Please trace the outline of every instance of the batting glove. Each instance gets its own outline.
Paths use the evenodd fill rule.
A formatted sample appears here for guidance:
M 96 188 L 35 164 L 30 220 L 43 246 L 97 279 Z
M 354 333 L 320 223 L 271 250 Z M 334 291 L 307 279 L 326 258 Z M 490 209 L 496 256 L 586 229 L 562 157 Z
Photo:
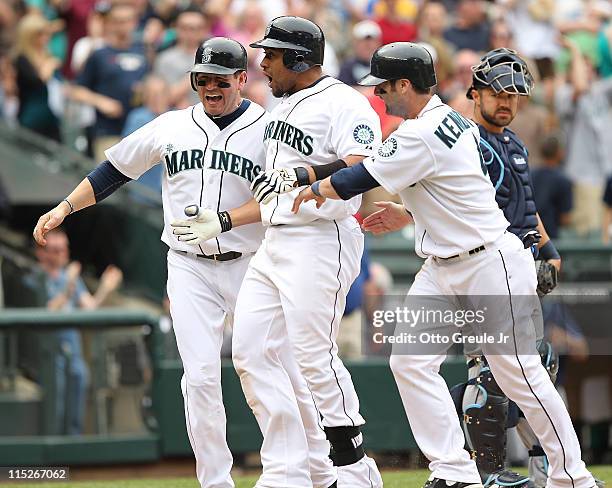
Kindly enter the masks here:
M 191 205 L 186 207 L 184 211 L 186 216 L 190 218 L 186 220 L 176 220 L 171 223 L 173 230 L 173 234 L 176 235 L 178 240 L 193 245 L 197 245 L 203 242 L 218 236 L 223 232 L 229 231 L 232 227 L 231 219 L 228 212 L 217 212 L 207 209 L 201 209 L 196 205 Z
M 296 187 L 301 186 L 297 171 L 294 169 L 273 169 L 264 172 L 257 176 L 251 185 L 251 190 L 254 196 L 255 200 L 261 204 L 266 204 L 279 195 L 292 191 Z

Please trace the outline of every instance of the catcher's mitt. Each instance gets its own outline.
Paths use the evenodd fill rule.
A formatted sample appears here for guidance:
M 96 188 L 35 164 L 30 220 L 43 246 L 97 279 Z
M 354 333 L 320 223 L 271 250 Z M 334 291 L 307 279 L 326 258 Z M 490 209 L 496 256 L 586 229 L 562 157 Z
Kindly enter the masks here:
M 536 261 L 537 281 L 537 291 L 539 296 L 543 296 L 548 294 L 557 286 L 558 280 L 558 272 L 556 267 L 548 262 L 539 260 Z

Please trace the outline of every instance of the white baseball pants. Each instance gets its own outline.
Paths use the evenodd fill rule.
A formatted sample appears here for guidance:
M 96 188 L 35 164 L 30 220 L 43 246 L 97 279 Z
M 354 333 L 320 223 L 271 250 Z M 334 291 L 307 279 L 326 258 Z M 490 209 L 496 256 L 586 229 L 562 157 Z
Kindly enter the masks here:
M 363 246 L 363 236 L 357 222 L 352 217 L 338 222 L 320 220 L 304 226 L 274 226 L 267 229 L 264 242 L 251 262 L 238 297 L 233 336 L 234 365 L 240 377 L 243 389 L 264 436 L 261 452 L 263 473 L 256 487 L 261 488 L 317 488 L 324 485 L 309 476 L 308 444 L 298 409 L 299 397 L 291 383 L 292 372 L 283 363 L 287 343 L 311 394 L 311 404 L 315 406 L 324 427 L 359 426 L 365 422 L 359 413 L 359 403 L 350 375 L 337 355 L 336 339 L 348 289 L 358 274 Z M 349 481 L 343 483 L 343 474 L 339 473 L 339 487 L 349 485 L 353 488 L 379 486 L 380 475 L 373 461 L 366 457 L 354 465 L 343 467 L 338 471 L 351 471 L 344 476 Z
M 176 338 L 184 369 L 181 385 L 184 401 L 188 436 L 196 458 L 197 477 L 202 488 L 234 488 L 230 473 L 233 460 L 226 441 L 226 418 L 222 400 L 220 351 L 223 339 L 223 330 L 226 315 L 234 315 L 237 295 L 250 260 L 249 256 L 226 262 L 217 262 L 169 251 L 168 256 L 168 293 Z M 320 481 L 316 488 L 328 487 L 336 478 L 336 473 L 328 457 L 329 445 L 317 423 L 317 418 L 310 394 L 293 358 L 289 347 L 285 344 L 283 348 L 283 370 L 288 372 L 298 401 L 300 418 L 305 427 L 309 449 L 303 454 L 313 478 Z
M 509 354 L 492 354 L 493 349 L 483 344 L 483 350 L 495 378 L 506 395 L 518 404 L 538 437 L 550 463 L 547 488 L 591 488 L 595 486 L 594 480 L 583 463 L 579 444 L 566 408 L 545 370 L 535 349 L 535 328 L 531 321 L 532 310 L 515 306 L 520 297 L 536 295 L 536 277 L 531 254 L 513 234 L 505 233 L 497 242 L 465 260 L 446 263 L 430 257 L 418 273 L 408 295 L 438 296 L 452 303 L 455 296 L 471 296 L 500 295 L 500 302 L 507 303 L 506 313 L 496 319 L 505 324 L 512 337 Z M 479 484 L 480 478 L 475 464 L 464 449 L 464 438 L 450 393 L 438 370 L 446 355 L 447 347 L 438 354 L 393 355 L 390 362 L 414 436 L 420 448 L 431 462 L 430 468 L 436 478 Z M 521 344 L 521 350 L 517 350 L 517 343 Z M 526 350 L 530 343 L 533 350 Z

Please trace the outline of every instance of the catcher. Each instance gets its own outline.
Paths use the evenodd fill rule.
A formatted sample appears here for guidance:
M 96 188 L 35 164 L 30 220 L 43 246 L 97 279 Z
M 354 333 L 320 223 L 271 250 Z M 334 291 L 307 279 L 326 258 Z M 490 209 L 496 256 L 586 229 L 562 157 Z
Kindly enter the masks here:
M 466 96 L 475 102 L 473 119 L 478 124 L 481 136 L 480 143 L 484 166 L 496 190 L 496 200 L 510 224 L 508 230 L 522 239 L 525 248 L 531 248 L 536 263 L 539 295 L 544 296 L 555 288 L 561 264 L 560 256 L 549 237 L 537 212 L 528 164 L 528 152 L 521 140 L 507 127 L 516 116 L 520 96 L 529 96 L 533 85 L 533 78 L 524 61 L 513 51 L 501 48 L 488 52 L 473 69 L 473 82 Z M 474 456 L 485 486 L 526 486 L 545 487 L 547 479 L 547 464 L 544 453 L 533 431 L 515 405 L 499 389 L 483 357 L 476 355 L 479 351 L 466 351 L 469 355 L 469 381 L 458 389 L 464 393 L 459 397 L 466 438 Z M 505 470 L 506 428 L 515 425 L 530 456 L 528 477 Z M 540 338 L 538 346 L 544 365 L 554 383 L 559 363 L 550 346 Z M 487 392 L 484 396 L 481 387 Z

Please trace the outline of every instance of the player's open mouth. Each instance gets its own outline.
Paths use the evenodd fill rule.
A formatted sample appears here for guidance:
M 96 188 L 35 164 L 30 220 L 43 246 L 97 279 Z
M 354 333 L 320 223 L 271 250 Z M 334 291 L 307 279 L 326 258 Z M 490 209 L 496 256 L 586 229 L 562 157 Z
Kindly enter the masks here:
M 207 101 L 214 103 L 222 100 L 222 96 L 220 95 L 206 95 L 205 97 Z
M 271 86 L 272 82 L 272 77 L 269 75 L 265 73 L 264 74 L 268 79 L 268 86 Z

